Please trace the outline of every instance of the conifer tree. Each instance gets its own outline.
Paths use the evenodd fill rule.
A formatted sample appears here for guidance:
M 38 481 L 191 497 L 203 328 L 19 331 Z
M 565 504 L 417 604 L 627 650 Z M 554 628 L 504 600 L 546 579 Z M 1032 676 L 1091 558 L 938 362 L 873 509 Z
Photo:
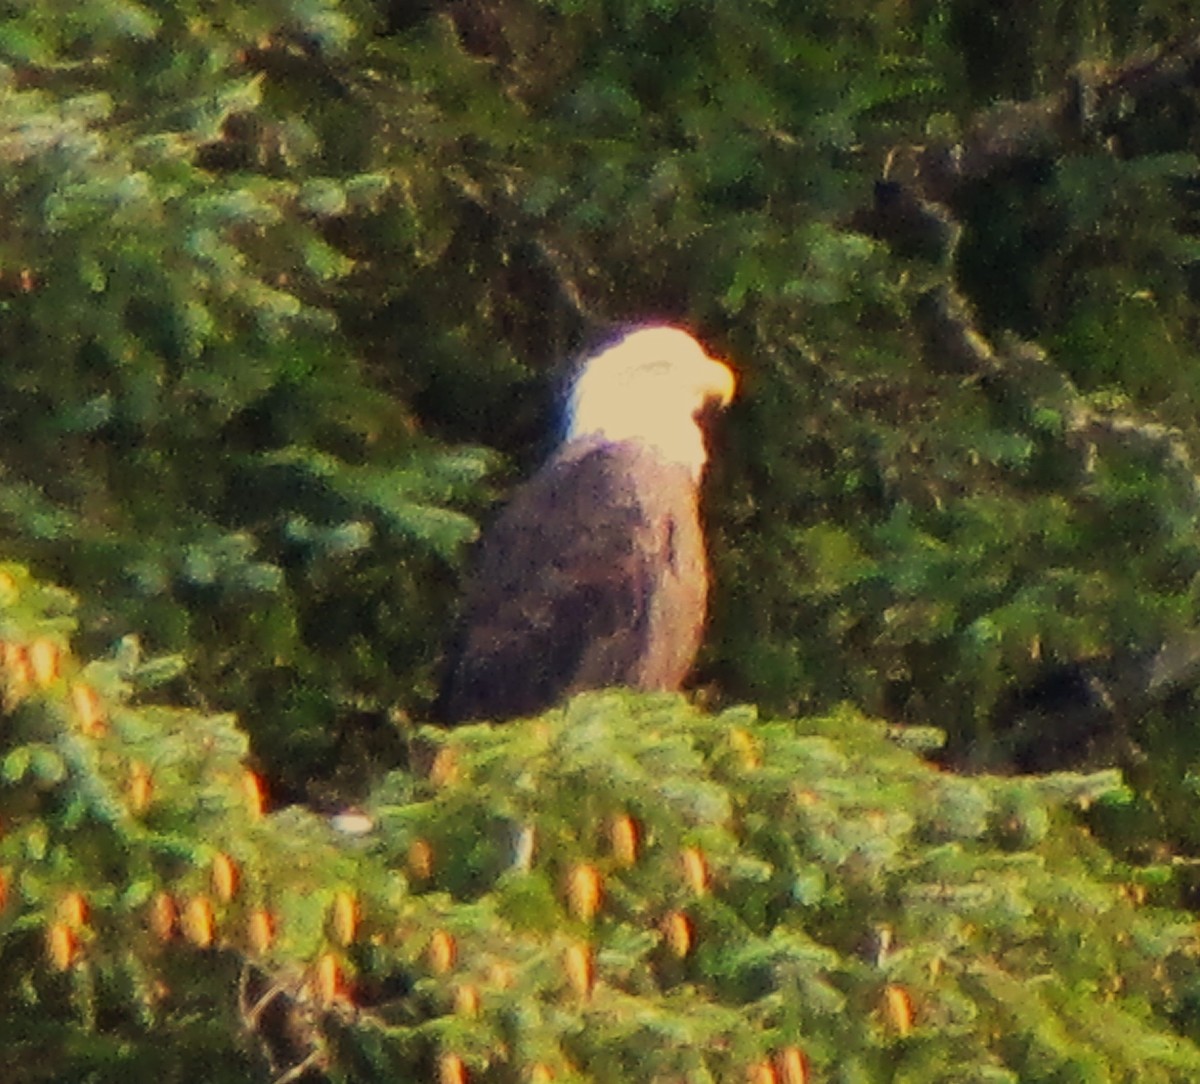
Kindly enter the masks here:
M 359 815 L 328 821 L 296 806 L 266 811 L 258 777 L 244 768 L 246 741 L 233 719 L 159 705 L 146 692 L 177 669 L 177 660 L 144 658 L 130 641 L 106 659 L 82 660 L 70 649 L 71 599 L 11 564 L 0 569 L 6 721 L 0 746 L 0 957 L 7 980 L 0 1001 L 5 1079 L 420 1080 L 1050 1081 L 1064 1079 L 1185 1081 L 1200 1071 L 1189 1022 L 1199 976 L 1193 921 L 1151 904 L 1153 877 L 1123 873 L 1067 813 L 1075 806 L 1124 800 L 1117 773 L 965 778 L 938 772 L 915 753 L 937 736 L 883 725 L 848 709 L 802 721 L 762 722 L 749 708 L 704 715 L 674 696 L 586 695 L 538 720 L 414 734 L 414 770 L 389 775 Z
M 1194 864 L 1197 515 L 1194 334 L 1197 40 L 1188 12 L 1157 3 L 1028 3 L 1019 22 L 979 0 L 786 6 L 605 0 L 467 3 L 86 1 L 13 5 L 0 28 L 0 315 L 0 604 L 6 698 L 0 745 L 0 1056 L 8 1078 L 282 1080 L 1192 1080 L 1196 1075 L 1195 945 L 1186 913 Z M 420 730 L 462 560 L 498 450 L 516 475 L 544 451 L 543 378 L 590 330 L 647 315 L 683 321 L 737 363 L 746 392 L 715 449 L 709 521 L 717 592 L 696 710 L 679 701 L 600 695 L 506 729 Z M 1007 775 L 938 772 L 897 741 L 936 756 L 928 727 L 947 733 L 946 763 Z M 366 812 L 330 823 L 311 810 L 354 799 Z

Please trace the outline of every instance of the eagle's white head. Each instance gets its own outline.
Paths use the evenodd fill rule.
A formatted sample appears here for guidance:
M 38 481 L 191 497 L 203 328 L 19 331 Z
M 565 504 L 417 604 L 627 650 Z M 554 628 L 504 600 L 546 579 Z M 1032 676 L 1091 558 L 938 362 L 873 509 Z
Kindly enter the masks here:
M 733 398 L 737 380 L 727 365 L 708 355 L 693 337 L 678 327 L 656 325 L 636 328 L 584 360 L 572 385 L 567 406 L 565 440 L 592 437 L 609 442 L 635 441 L 654 448 L 665 460 L 687 466 L 698 480 L 707 457 L 702 432 L 696 417 L 707 405 L 727 406 Z

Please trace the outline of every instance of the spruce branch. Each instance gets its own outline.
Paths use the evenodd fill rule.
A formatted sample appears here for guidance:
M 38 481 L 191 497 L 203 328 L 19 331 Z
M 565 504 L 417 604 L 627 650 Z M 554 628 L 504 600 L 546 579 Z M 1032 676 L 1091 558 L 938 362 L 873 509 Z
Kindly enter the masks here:
M 920 199 L 953 207 L 960 188 L 968 182 L 978 181 L 1022 158 L 1067 156 L 1084 148 L 1107 147 L 1112 153 L 1121 154 L 1121 135 L 1140 106 L 1167 93 L 1190 96 L 1200 84 L 1200 36 L 1168 44 L 1115 65 L 1081 64 L 1069 73 L 1062 88 L 1044 97 L 1024 102 L 1006 102 L 990 107 L 966 123 L 960 140 L 939 140 L 920 145 L 897 146 L 890 153 L 885 178 L 914 191 Z

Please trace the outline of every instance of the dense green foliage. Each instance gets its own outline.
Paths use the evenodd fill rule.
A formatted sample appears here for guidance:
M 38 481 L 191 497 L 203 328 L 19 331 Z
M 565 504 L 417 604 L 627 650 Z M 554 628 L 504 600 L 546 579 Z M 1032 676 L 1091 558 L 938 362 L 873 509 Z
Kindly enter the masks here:
M 739 1079 L 764 1056 L 796 1044 L 830 1080 L 936 1079 L 951 1066 L 980 1080 L 1192 1079 L 1192 1047 L 1161 1038 L 1196 1031 L 1190 956 L 1145 969 L 1179 947 L 1171 916 L 1112 901 L 1117 870 L 1052 807 L 1103 792 L 1089 823 L 1173 903 L 1200 844 L 1195 811 L 1200 489 L 1192 464 L 1197 439 L 1197 42 L 1189 6 L 1168 0 L 752 3 L 612 0 L 137 2 L 17 3 L 0 19 L 0 552 L 78 595 L 82 653 L 111 659 L 85 680 L 121 703 L 121 683 L 154 684 L 100 763 L 60 728 L 71 693 L 52 682 L 10 698 L 0 836 L 9 888 L 0 947 L 18 975 L 0 1025 L 25 1019 L 32 1051 L 72 1036 L 57 1073 L 111 1079 L 129 1060 L 165 1056 L 153 1033 L 218 1059 L 233 1080 L 269 1071 L 225 981 L 238 972 L 300 989 L 323 950 L 311 919 L 287 919 L 273 957 L 252 964 L 224 917 L 190 1003 L 164 961 L 130 933 L 158 891 L 187 894 L 219 845 L 247 864 L 259 903 L 287 898 L 303 848 L 323 916 L 350 859 L 321 823 L 296 812 L 250 826 L 208 792 L 248 759 L 278 799 L 389 805 L 355 884 L 380 932 L 378 961 L 343 945 L 359 1002 L 399 1000 L 403 1020 L 305 1008 L 300 1041 L 346 1080 L 422 1064 L 453 1048 L 476 1074 L 515 1079 L 535 1061 L 620 1080 L 608 1057 L 661 1048 L 664 1075 Z M 412 728 L 427 709 L 469 539 L 488 501 L 545 452 L 554 365 L 606 324 L 657 317 L 683 321 L 740 369 L 744 393 L 717 437 L 706 497 L 717 590 L 696 693 L 713 711 L 752 701 L 766 719 L 812 714 L 803 724 L 602 700 L 596 750 L 618 749 L 645 713 L 663 712 L 663 776 L 717 803 L 701 817 L 665 784 L 567 818 L 548 779 L 545 808 L 510 791 L 531 748 L 573 772 L 590 761 L 562 724 L 454 736 L 474 785 L 432 794 L 410 766 Z M 630 804 L 664 857 L 691 840 L 709 851 L 719 887 L 695 906 L 696 954 L 664 963 L 663 911 L 681 908 L 661 863 L 629 872 L 595 929 L 602 988 L 639 1000 L 658 1030 L 636 1032 L 634 1005 L 525 1020 L 562 978 L 538 960 L 572 930 L 556 879 L 571 862 L 602 862 L 595 825 Z M 391 997 L 435 921 L 485 956 L 511 941 L 531 977 L 469 1024 L 447 1024 L 440 993 Z M 954 782 L 897 753 L 843 702 L 889 722 L 941 728 L 950 765 L 1005 769 L 1125 769 L 1129 792 L 1086 775 Z M 54 901 L 75 890 L 95 900 L 102 953 L 40 978 Z M 146 763 L 167 821 L 146 831 L 95 780 Z M 416 896 L 383 868 L 409 845 L 415 817 L 446 864 Z M 65 636 L 15 571 L 6 641 Z M 877 994 L 890 985 L 913 991 L 918 1028 L 900 1043 L 881 1029 Z M 513 824 L 537 827 L 538 868 L 510 878 L 498 838 Z M 729 776 L 719 736 L 734 725 L 750 734 L 762 768 Z M 836 778 L 830 816 L 814 827 L 801 799 Z M 388 909 L 408 907 L 419 935 L 395 940 Z M 538 1056 L 514 1055 L 516 1018 L 537 1033 Z M 187 666 L 142 666 L 129 636 Z M 944 881 L 953 924 L 916 897 Z M 863 953 L 873 927 L 893 930 L 897 953 Z M 671 1060 L 696 1043 L 711 1065 Z M 180 1003 L 154 1009 L 158 982 Z M 585 1051 L 582 1025 L 610 1045 Z M 778 995 L 786 971 L 806 993 Z
M 277 1080 L 325 1077 L 341 1080 L 777 1080 L 881 1081 L 1188 1080 L 1200 1071 L 1200 1047 L 1171 1029 L 1200 996 L 1196 935 L 1189 917 L 1143 906 L 1149 884 L 1120 880 L 1111 858 L 1064 814 L 1072 805 L 1123 800 L 1116 772 L 967 779 L 937 772 L 903 744 L 924 745 L 931 734 L 893 729 L 848 710 L 802 722 L 761 722 L 749 708 L 704 716 L 675 696 L 586 695 L 541 720 L 416 734 L 417 771 L 390 774 L 369 801 L 370 834 L 347 834 L 297 806 L 263 817 L 242 765 L 246 741 L 230 718 L 141 704 L 135 692 L 170 674 L 173 660 L 144 660 L 133 643 L 86 666 L 65 651 L 70 602 L 12 565 L 0 570 L 7 712 L 0 772 L 0 863 L 1 1063 L 7 1080 Z
M 1130 100 L 1101 145 L 1034 146 L 959 186 L 949 202 L 964 232 L 953 262 L 898 256 L 847 225 L 897 146 L 972 131 L 991 93 L 1046 93 L 1077 58 L 1096 62 L 1166 37 L 1166 15 L 1046 11 L 1044 31 L 1009 41 L 1008 67 L 995 65 L 987 19 L 968 5 L 922 5 L 902 17 L 870 4 L 788 15 L 768 6 L 546 6 L 416 12 L 322 5 L 213 12 L 98 6 L 29 10 L 6 26 L 6 193 L 13 207 L 3 242 L 6 481 L 0 494 L 10 549 L 85 591 L 97 645 L 131 630 L 191 657 L 197 702 L 238 709 L 283 791 L 383 740 L 378 721 L 391 710 L 421 713 L 453 594 L 446 564 L 471 526 L 445 506 L 478 477 L 486 461 L 436 438 L 493 442 L 526 467 L 544 450 L 545 416 L 532 382 L 597 323 L 656 315 L 688 319 L 745 369 L 746 403 L 730 425 L 711 499 L 720 593 L 706 672 L 724 694 L 788 712 L 851 697 L 872 709 L 978 736 L 1002 690 L 1051 662 L 1143 651 L 1192 626 L 1192 473 L 1157 447 L 1101 446 L 1074 421 L 1083 411 L 1142 411 L 1181 427 L 1190 417 L 1190 97 Z M 970 379 L 919 332 L 921 304 L 940 283 L 967 290 L 988 329 L 1034 336 L 1052 353 L 1026 373 L 1008 356 L 1005 385 Z M 1025 79 L 1000 89 L 980 77 L 982 59 Z M 1037 53 L 1051 26 L 1059 28 L 1052 58 Z

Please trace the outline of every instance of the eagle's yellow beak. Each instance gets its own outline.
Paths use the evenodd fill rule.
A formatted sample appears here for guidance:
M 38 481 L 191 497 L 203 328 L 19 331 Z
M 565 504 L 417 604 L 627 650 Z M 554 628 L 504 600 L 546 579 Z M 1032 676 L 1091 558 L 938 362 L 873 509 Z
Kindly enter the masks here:
M 737 380 L 734 371 L 724 362 L 710 356 L 706 359 L 709 363 L 706 370 L 704 382 L 699 387 L 705 401 L 714 402 L 722 408 L 729 406 L 736 392 Z

